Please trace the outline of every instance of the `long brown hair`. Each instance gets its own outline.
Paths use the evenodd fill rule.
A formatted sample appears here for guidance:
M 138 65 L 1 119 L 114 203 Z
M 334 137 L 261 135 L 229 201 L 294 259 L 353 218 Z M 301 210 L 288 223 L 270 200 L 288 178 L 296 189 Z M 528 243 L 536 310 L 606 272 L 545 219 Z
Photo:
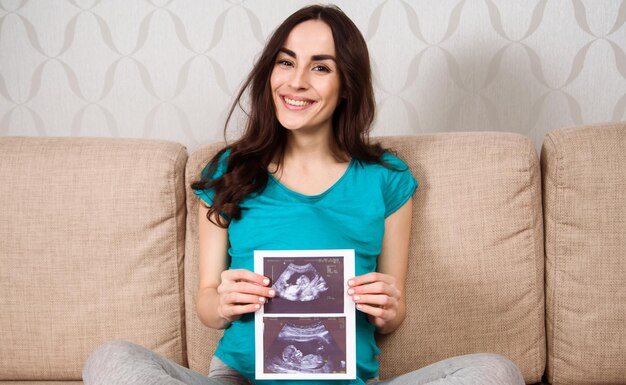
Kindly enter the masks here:
M 369 132 L 375 113 L 375 105 L 368 49 L 365 40 L 356 26 L 338 7 L 331 5 L 313 5 L 301 9 L 292 14 L 275 30 L 231 106 L 224 130 L 226 129 L 235 109 L 241 105 L 244 94 L 249 93 L 250 108 L 245 129 L 240 139 L 222 149 L 210 161 L 208 170 L 199 181 L 192 184 L 192 189 L 213 189 L 214 199 L 207 215 L 209 219 L 216 218 L 219 226 L 226 228 L 228 224 L 226 219 L 239 219 L 241 215 L 239 204 L 247 195 L 264 190 L 268 180 L 268 168 L 272 160 L 282 161 L 287 141 L 287 131 L 277 120 L 271 92 L 270 79 L 277 55 L 292 29 L 300 23 L 310 20 L 321 20 L 331 28 L 336 50 L 336 61 L 341 83 L 342 97 L 333 114 L 332 121 L 334 141 L 338 153 L 346 154 L 358 160 L 370 163 L 381 163 L 380 157 L 384 151 L 380 145 L 369 143 Z M 217 179 L 210 178 L 217 169 L 219 159 L 229 150 L 226 172 Z

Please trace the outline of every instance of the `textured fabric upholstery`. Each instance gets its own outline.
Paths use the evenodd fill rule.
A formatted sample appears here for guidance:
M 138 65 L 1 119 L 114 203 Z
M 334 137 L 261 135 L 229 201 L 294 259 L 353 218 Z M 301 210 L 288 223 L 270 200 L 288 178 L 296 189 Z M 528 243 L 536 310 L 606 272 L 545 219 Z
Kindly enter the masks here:
M 626 123 L 553 130 L 546 138 L 541 156 L 541 173 L 536 153 L 527 138 L 515 134 L 475 132 L 380 138 L 385 147 L 391 147 L 407 162 L 420 185 L 414 196 L 414 214 L 406 295 L 408 311 L 406 322 L 395 333 L 379 338 L 383 379 L 456 355 L 475 352 L 495 352 L 507 356 L 519 366 L 527 383 L 539 382 L 547 360 L 547 379 L 553 384 L 622 384 L 626 382 L 626 143 Z M 0 383 L 80 383 L 81 367 L 90 353 L 101 343 L 119 338 L 140 344 L 205 374 L 221 333 L 202 326 L 195 313 L 197 282 L 197 199 L 189 187 L 220 144 L 202 147 L 188 157 L 183 145 L 149 140 L 77 138 L 29 138 L 1 137 L 0 142 Z
M 0 385 L 81 385 L 84 383 L 81 381 L 0 381 Z
M 546 261 L 546 282 L 548 357 L 547 370 L 548 380 L 553 384 L 626 384 L 626 123 L 617 123 L 557 130 L 550 132 L 545 139 L 541 156 L 544 202 Z
M 520 367 L 528 384 L 538 382 L 544 370 L 545 358 L 543 247 L 541 196 L 539 165 L 535 150 L 527 139 L 519 135 L 499 133 L 458 133 L 402 137 L 381 138 L 383 145 L 396 150 L 397 154 L 407 162 L 420 184 L 414 199 L 414 216 L 407 287 L 407 319 L 399 330 L 380 341 L 383 352 L 380 358 L 383 378 L 406 372 L 453 355 L 476 352 L 495 352 L 509 357 Z M 194 303 L 197 284 L 197 199 L 188 187 L 187 194 L 188 217 L 185 266 L 188 352 L 190 367 L 206 373 L 211 355 L 221 333 L 207 330 L 196 318 Z M 196 179 L 201 169 L 219 146 L 212 145 L 191 153 L 186 172 L 187 184 Z
M 538 382 L 544 370 L 545 351 L 542 224 L 539 165 L 536 153 L 528 139 L 519 135 L 499 133 L 460 133 L 400 138 L 389 138 L 382 143 L 392 148 L 408 163 L 420 185 L 414 199 L 414 214 L 407 285 L 407 318 L 399 330 L 381 340 L 381 375 L 388 377 L 455 355 L 476 352 L 494 352 L 507 356 L 519 366 L 527 383 Z
M 218 144 L 212 144 L 198 149 L 190 154 L 185 173 L 187 200 L 187 218 L 185 252 L 185 289 L 186 331 L 188 351 L 188 363 L 190 368 L 205 374 L 208 373 L 210 360 L 223 333 L 217 330 L 211 329 L 202 324 L 197 316 L 195 306 L 196 293 L 198 289 L 198 207 L 200 201 L 190 187 L 191 183 L 199 179 L 200 173 L 208 161 L 222 146 Z
M 183 258 L 185 216 L 183 175 L 188 153 L 182 145 L 163 141 L 74 138 L 24 138 L 0 137 L 0 294 L 0 380 L 80 380 L 83 363 L 96 347 L 107 340 L 124 339 L 144 345 L 180 363 L 185 363 L 182 263 Z

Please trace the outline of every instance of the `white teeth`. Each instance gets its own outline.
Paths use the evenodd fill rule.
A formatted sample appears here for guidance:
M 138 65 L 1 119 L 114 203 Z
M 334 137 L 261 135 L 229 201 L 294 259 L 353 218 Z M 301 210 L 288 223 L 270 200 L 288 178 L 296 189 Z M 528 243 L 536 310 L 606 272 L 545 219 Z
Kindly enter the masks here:
M 313 103 L 309 101 L 299 100 L 295 100 L 284 97 L 285 102 L 290 105 L 300 107 L 306 106 L 311 104 Z

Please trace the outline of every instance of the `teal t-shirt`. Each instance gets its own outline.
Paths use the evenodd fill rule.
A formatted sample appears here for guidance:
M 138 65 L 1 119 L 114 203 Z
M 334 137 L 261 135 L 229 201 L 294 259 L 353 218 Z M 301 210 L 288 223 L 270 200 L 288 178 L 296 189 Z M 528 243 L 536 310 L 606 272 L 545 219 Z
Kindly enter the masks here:
M 357 276 L 376 270 L 377 258 L 381 251 L 385 218 L 401 207 L 413 194 L 417 184 L 406 164 L 396 156 L 385 151 L 382 158 L 392 169 L 379 164 L 370 164 L 353 159 L 342 177 L 323 193 L 313 196 L 304 195 L 291 190 L 282 184 L 270 174 L 266 188 L 260 193 L 252 194 L 240 202 L 241 218 L 230 222 L 228 232 L 230 245 L 228 251 L 231 260 L 230 268 L 254 270 L 253 250 L 335 249 L 355 249 L 355 271 Z M 254 315 L 248 314 L 233 322 L 225 331 L 215 353 L 223 362 L 258 384 L 293 384 L 300 383 L 304 385 L 323 384 L 362 384 L 368 379 L 378 376 L 379 365 L 376 357 L 380 352 L 374 337 L 375 327 L 369 323 L 366 314 L 356 311 L 356 331 L 357 381 L 293 381 L 255 380 Z M 211 179 L 217 178 L 226 170 L 228 151 L 222 157 Z M 213 190 L 195 190 L 196 194 L 210 206 L 213 201 Z M 202 175 L 207 176 L 208 164 Z

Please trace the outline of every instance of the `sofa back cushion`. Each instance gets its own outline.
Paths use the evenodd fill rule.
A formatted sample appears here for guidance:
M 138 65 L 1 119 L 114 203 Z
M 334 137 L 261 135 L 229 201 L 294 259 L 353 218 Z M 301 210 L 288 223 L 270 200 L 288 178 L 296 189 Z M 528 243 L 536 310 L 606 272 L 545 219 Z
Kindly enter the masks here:
M 112 339 L 123 339 L 144 345 L 180 363 L 185 363 L 182 264 L 184 248 L 184 168 L 188 154 L 183 146 L 163 141 L 74 138 L 20 138 L 0 137 L 0 310 L 0 380 L 80 380 L 83 362 L 98 345 Z
M 381 348 L 381 377 L 386 378 L 407 372 L 451 356 L 475 352 L 496 352 L 509 357 L 520 367 L 528 383 L 538 382 L 545 368 L 545 353 L 543 249 L 539 164 L 535 150 L 527 139 L 519 135 L 499 133 L 456 133 L 400 137 L 379 138 L 383 146 L 392 148 L 407 163 L 420 184 L 414 198 L 413 224 L 406 292 L 407 302 L 407 318 L 397 331 L 379 340 Z M 197 286 L 197 218 L 191 218 L 196 211 L 198 200 L 188 188 L 188 210 L 186 268 L 187 330 L 189 363 L 192 368 L 206 372 L 219 332 L 210 331 L 198 322 L 193 303 Z M 201 169 L 218 147 L 209 145 L 191 154 L 187 169 L 187 182 L 197 179 Z
M 187 348 L 187 359 L 189 367 L 204 374 L 208 373 L 210 360 L 222 335 L 222 331 L 211 329 L 202 324 L 196 313 L 195 303 L 198 286 L 198 212 L 200 201 L 189 185 L 198 180 L 204 167 L 207 163 L 224 144 L 214 143 L 200 148 L 190 154 L 185 173 L 186 183 L 186 192 L 187 216 L 184 269 L 185 279 L 185 300 Z
M 552 384 L 626 384 L 626 123 L 614 123 L 551 131 L 545 138 L 541 158 L 543 180 L 546 253 L 546 285 L 548 354 L 547 377 Z

